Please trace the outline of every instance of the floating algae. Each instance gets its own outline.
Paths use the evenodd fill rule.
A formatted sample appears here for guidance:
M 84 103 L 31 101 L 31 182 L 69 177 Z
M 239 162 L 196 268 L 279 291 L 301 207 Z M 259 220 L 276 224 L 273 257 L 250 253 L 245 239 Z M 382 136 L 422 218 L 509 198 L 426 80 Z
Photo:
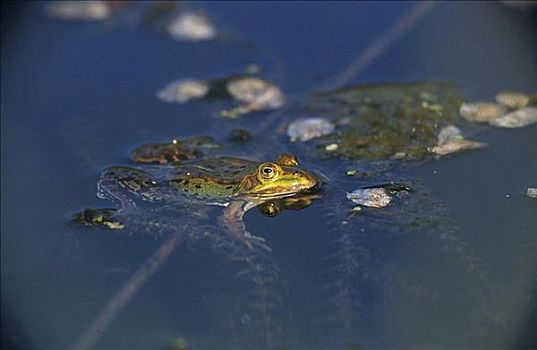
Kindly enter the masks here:
M 373 85 L 356 86 L 312 94 L 306 106 L 308 113 L 315 115 L 331 116 L 336 118 L 336 122 L 347 125 L 342 131 L 333 133 L 316 140 L 318 156 L 323 157 L 327 156 L 352 159 L 378 160 L 391 159 L 420 159 L 431 155 L 431 149 L 436 145 L 439 132 L 446 125 L 454 124 L 460 118 L 458 113 L 462 100 L 457 90 L 449 83 L 425 82 L 423 83 Z M 338 147 L 325 148 L 327 145 L 337 144 Z

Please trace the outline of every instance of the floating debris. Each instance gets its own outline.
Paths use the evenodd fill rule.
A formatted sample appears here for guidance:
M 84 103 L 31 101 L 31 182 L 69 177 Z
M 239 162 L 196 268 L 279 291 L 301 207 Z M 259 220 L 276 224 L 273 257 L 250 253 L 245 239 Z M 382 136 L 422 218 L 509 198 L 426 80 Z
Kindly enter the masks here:
M 232 99 L 240 103 L 240 105 L 229 110 L 224 110 L 219 113 L 223 116 L 230 118 L 237 118 L 244 114 L 256 111 L 272 110 L 280 108 L 285 104 L 285 95 L 276 85 L 256 77 L 244 76 L 234 76 L 228 78 L 205 81 L 194 79 L 183 79 L 172 82 L 156 94 L 158 98 L 166 102 L 185 103 L 197 99 L 205 98 L 216 99 L 223 98 Z
M 306 141 L 322 136 L 332 133 L 335 129 L 333 123 L 323 118 L 309 118 L 305 119 L 300 119 L 295 121 L 288 126 L 287 130 L 287 134 L 292 142 L 299 141 Z
M 175 338 L 171 343 L 169 347 L 169 350 L 188 350 L 190 347 L 187 339 L 183 337 L 177 337 L 179 338 Z
M 504 106 L 499 104 L 490 102 L 466 102 L 461 105 L 459 111 L 460 115 L 464 118 L 469 121 L 476 122 L 490 122 L 498 118 L 508 111 Z
M 464 103 L 460 109 L 460 114 L 468 120 L 476 122 L 487 122 L 491 125 L 499 127 L 510 128 L 518 128 L 527 126 L 532 124 L 537 123 L 537 107 L 533 106 L 537 103 L 537 94 L 527 94 L 519 92 L 500 92 L 494 97 L 498 103 L 484 102 Z
M 465 150 L 475 149 L 487 147 L 486 143 L 477 142 L 464 139 L 455 139 L 445 144 L 440 146 L 436 146 L 432 148 L 432 152 L 436 154 L 441 156 L 450 154 Z
M 45 8 L 45 14 L 53 19 L 65 20 L 94 21 L 107 19 L 112 16 L 113 10 L 106 1 L 54 1 L 47 4 Z
M 374 160 L 403 159 L 420 159 L 431 155 L 430 149 L 437 145 L 437 136 L 443 126 L 453 124 L 460 119 L 458 112 L 462 101 L 456 89 L 451 84 L 432 82 L 422 83 L 374 85 L 358 86 L 317 93 L 312 96 L 306 107 L 308 113 L 333 117 L 333 124 L 341 126 L 341 130 L 315 139 L 314 143 L 318 146 L 316 152 L 319 157 L 337 157 L 349 159 Z M 338 148 L 326 147 L 326 144 L 336 144 Z
M 358 172 L 358 170 L 354 169 L 347 169 L 346 174 L 348 176 L 353 176 L 357 174 Z
M 537 188 L 535 188 L 529 187 L 526 192 L 526 196 L 530 198 L 537 199 Z
M 245 71 L 246 73 L 252 75 L 261 73 L 262 69 L 261 65 L 255 63 L 251 63 L 250 65 L 249 63 L 245 69 Z
M 142 15 L 145 22 L 154 24 L 158 24 L 162 19 L 168 17 L 174 13 L 178 13 L 182 9 L 182 5 L 178 2 L 166 1 L 157 1 L 148 2 L 144 7 L 142 11 Z
M 196 136 L 191 136 L 184 140 L 184 143 L 190 147 L 199 148 L 209 149 L 220 148 L 221 146 L 220 144 L 216 142 L 214 138 L 212 136 L 204 135 L 200 135 Z
M 186 146 L 185 144 L 178 140 L 174 140 L 170 143 L 153 143 L 140 146 L 133 150 L 131 154 L 131 160 L 135 162 L 141 163 L 176 164 L 182 161 L 196 158 L 201 154 L 193 149 Z
M 451 125 L 449 125 L 443 128 L 442 128 L 438 136 L 438 145 L 443 145 L 455 139 L 463 139 L 462 133 L 460 129 L 455 126 Z
M 253 137 L 252 133 L 247 130 L 241 129 L 234 129 L 233 131 L 232 129 L 230 136 L 230 140 L 235 142 L 244 143 L 250 141 Z
M 405 152 L 396 152 L 391 158 L 391 159 L 398 160 L 404 159 L 408 156 L 407 155 Z
M 510 92 L 501 92 L 495 95 L 495 100 L 499 103 L 511 109 L 516 109 L 525 107 L 535 102 L 536 97 L 524 93 L 518 92 L 508 91 Z
M 473 141 L 465 140 L 460 129 L 452 125 L 450 125 L 443 128 L 440 132 L 438 136 L 438 144 L 430 150 L 437 155 L 445 155 L 457 152 L 464 150 L 474 149 L 486 147 L 488 145 L 485 143 Z
M 325 150 L 328 152 L 333 152 L 337 151 L 337 150 L 339 147 L 337 143 L 333 143 L 325 146 Z
M 363 207 L 359 206 L 355 206 L 357 207 L 354 207 L 350 210 L 354 213 L 358 213 L 362 211 L 363 209 Z
M 230 118 L 237 118 L 241 115 L 256 111 L 273 110 L 281 108 L 285 103 L 285 96 L 279 87 L 271 83 L 255 77 L 238 77 L 227 80 L 226 87 L 227 91 L 232 98 L 237 101 L 243 103 L 239 106 L 228 111 L 221 111 L 222 116 Z
M 389 182 L 385 184 L 368 187 L 355 190 L 346 194 L 347 199 L 351 200 L 353 203 L 358 205 L 358 207 L 354 207 L 351 211 L 356 212 L 361 211 L 361 207 L 383 208 L 390 205 L 394 197 L 403 194 L 408 194 L 411 190 L 411 188 L 405 184 Z
M 113 215 L 117 214 L 117 209 L 104 208 L 102 209 L 86 209 L 79 213 L 76 213 L 73 218 L 75 221 L 86 226 L 103 226 L 109 229 L 119 230 L 124 228 L 124 224 L 118 221 L 113 219 Z
M 353 192 L 347 193 L 347 199 L 351 200 L 354 203 L 362 206 L 376 208 L 383 208 L 389 205 L 392 201 L 392 197 L 385 188 L 367 188 L 363 189 L 354 190 Z
M 525 107 L 506 114 L 490 122 L 491 125 L 499 127 L 510 128 L 518 128 L 527 126 L 532 124 L 537 123 L 537 107 Z
M 181 79 L 183 80 L 178 80 L 171 83 L 161 90 L 157 92 L 156 96 L 161 100 L 165 102 L 172 103 L 185 103 L 189 101 L 202 98 L 208 93 L 209 89 L 209 84 L 203 81 L 194 79 Z
M 192 41 L 190 42 L 206 41 L 214 39 L 217 35 L 217 30 L 205 14 L 201 13 L 187 12 L 181 12 L 168 23 L 167 30 L 170 36 L 179 41 Z

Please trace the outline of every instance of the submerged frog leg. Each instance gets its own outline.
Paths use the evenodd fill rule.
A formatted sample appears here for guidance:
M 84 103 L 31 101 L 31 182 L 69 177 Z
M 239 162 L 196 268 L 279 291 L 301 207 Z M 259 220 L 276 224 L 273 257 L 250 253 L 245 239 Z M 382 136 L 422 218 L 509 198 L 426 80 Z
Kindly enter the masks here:
M 261 237 L 253 235 L 246 230 L 243 219 L 244 213 L 255 206 L 257 204 L 238 202 L 231 202 L 225 209 L 223 214 L 219 219 L 220 223 L 231 232 L 230 233 L 238 239 L 242 241 L 251 249 L 255 246 L 258 246 L 269 251 L 272 249 L 265 243 L 265 239 Z
M 235 278 L 240 281 L 238 290 L 233 292 L 223 300 L 219 302 L 219 310 L 225 312 L 219 316 L 225 316 L 224 322 L 230 338 L 233 338 L 241 342 L 240 349 L 244 346 L 243 342 L 250 344 L 271 344 L 277 335 L 281 335 L 282 329 L 282 323 L 287 321 L 289 316 L 285 302 L 285 298 L 288 294 L 287 282 L 281 279 L 278 266 L 272 254 L 262 249 L 252 250 L 242 240 L 237 240 L 234 236 L 227 234 L 222 234 L 221 229 L 210 233 L 205 237 L 212 241 L 214 249 L 225 256 L 237 268 Z M 234 344 L 235 348 L 240 345 Z

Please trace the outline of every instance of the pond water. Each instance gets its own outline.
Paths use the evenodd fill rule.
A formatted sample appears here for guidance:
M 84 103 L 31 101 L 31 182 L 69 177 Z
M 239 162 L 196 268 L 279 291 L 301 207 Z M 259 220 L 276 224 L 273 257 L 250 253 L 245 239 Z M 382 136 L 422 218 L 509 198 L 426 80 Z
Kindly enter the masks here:
M 417 163 L 407 163 L 383 170 L 373 163 L 312 157 L 282 134 L 278 127 L 295 119 L 309 93 L 328 87 L 353 59 L 415 5 L 411 3 L 348 3 L 198 2 L 189 6 L 204 10 L 224 34 L 218 41 L 198 43 L 178 42 L 142 22 L 133 11 L 108 22 L 58 22 L 43 15 L 43 3 L 12 4 L 2 9 L 1 87 L 2 145 L 2 199 L 1 241 L 2 347 L 28 349 L 72 348 L 112 297 L 169 236 L 141 228 L 113 231 L 76 225 L 70 217 L 82 209 L 114 206 L 96 197 L 96 184 L 104 167 L 129 164 L 130 150 L 142 144 L 195 135 L 210 135 L 222 141 L 237 127 L 254 131 L 254 141 L 233 147 L 233 155 L 263 160 L 284 151 L 295 153 L 305 167 L 327 177 L 321 197 L 305 210 L 288 210 L 272 218 L 254 209 L 244 216 L 249 231 L 265 238 L 273 252 L 219 249 L 209 242 L 187 236 L 202 230 L 191 207 L 166 218 L 181 239 L 178 246 L 94 340 L 94 349 L 155 349 L 183 349 L 182 341 L 194 349 L 507 348 L 535 347 L 537 271 L 537 202 L 525 196 L 527 187 L 537 187 L 537 126 L 503 130 L 480 125 L 468 129 L 473 139 L 488 143 L 490 147 Z M 453 82 L 467 100 L 492 100 L 497 90 L 537 91 L 536 10 L 520 10 L 497 3 L 439 3 L 380 55 L 373 58 L 348 84 L 390 83 L 435 80 Z M 156 98 L 156 92 L 170 82 L 182 78 L 216 79 L 242 73 L 251 63 L 262 67 L 261 76 L 279 85 L 287 94 L 292 106 L 279 112 L 255 113 L 233 121 L 220 118 L 217 113 L 226 101 L 199 101 L 182 105 L 166 103 Z M 414 190 L 395 206 L 350 215 L 351 204 L 344 194 L 360 187 L 392 181 L 408 183 Z M 375 176 L 362 180 L 344 175 L 347 168 L 369 169 Z M 215 213 L 204 225 L 221 237 Z M 146 218 L 147 212 L 142 209 L 132 217 Z M 251 258 L 246 262 L 236 258 L 242 254 Z

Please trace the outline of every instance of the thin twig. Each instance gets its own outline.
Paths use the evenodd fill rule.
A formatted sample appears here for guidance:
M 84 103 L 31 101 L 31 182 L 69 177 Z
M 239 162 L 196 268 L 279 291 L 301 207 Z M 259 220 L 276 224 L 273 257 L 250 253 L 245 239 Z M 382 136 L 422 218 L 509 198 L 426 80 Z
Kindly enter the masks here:
M 119 313 L 130 301 L 137 292 L 167 259 L 170 255 L 180 243 L 180 234 L 174 234 L 167 239 L 144 263 L 135 273 L 110 300 L 104 308 L 99 313 L 89 327 L 77 340 L 71 349 L 76 350 L 84 350 L 91 349 L 102 336 L 114 319 Z
M 407 32 L 414 27 L 417 22 L 432 10 L 436 3 L 435 1 L 418 1 L 409 12 L 405 14 L 385 32 L 357 55 L 355 59 L 330 82 L 324 89 L 327 89 L 339 87 L 347 83 L 357 76 L 361 71 L 375 59 L 382 54 L 388 49 L 400 38 Z

